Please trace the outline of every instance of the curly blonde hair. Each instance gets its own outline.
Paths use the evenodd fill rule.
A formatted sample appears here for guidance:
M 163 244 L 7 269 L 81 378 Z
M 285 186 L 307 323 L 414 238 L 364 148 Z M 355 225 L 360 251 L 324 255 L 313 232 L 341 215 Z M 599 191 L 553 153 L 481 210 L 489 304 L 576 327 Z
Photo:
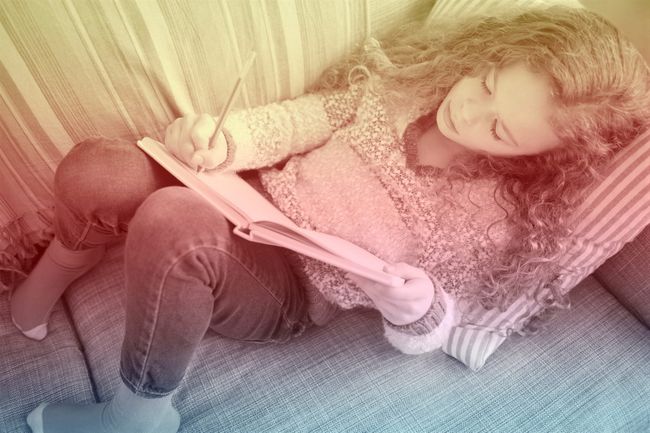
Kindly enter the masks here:
M 414 103 L 423 114 L 435 110 L 455 83 L 463 77 L 484 74 L 491 68 L 522 62 L 535 72 L 543 73 L 550 79 L 556 110 L 550 122 L 562 144 L 556 149 L 532 156 L 502 157 L 479 154 L 458 158 L 445 171 L 450 178 L 468 179 L 490 177 L 498 179 L 496 195 L 511 204 L 514 210 L 506 217 L 514 232 L 503 254 L 495 259 L 478 293 L 468 294 L 485 307 L 504 309 L 523 294 L 532 289 L 536 301 L 544 307 L 566 308 L 569 302 L 560 292 L 558 258 L 565 250 L 570 229 L 572 212 L 584 198 L 586 189 L 598 178 L 598 167 L 650 125 L 650 72 L 641 55 L 609 22 L 589 11 L 558 6 L 544 9 L 513 11 L 504 16 L 473 18 L 463 22 L 441 23 L 414 31 L 412 23 L 381 44 L 371 41 L 358 52 L 327 70 L 317 84 L 316 89 L 338 88 L 365 77 L 369 85 L 384 97 L 389 113 L 396 113 Z M 548 287 L 552 295 L 542 299 L 541 292 Z

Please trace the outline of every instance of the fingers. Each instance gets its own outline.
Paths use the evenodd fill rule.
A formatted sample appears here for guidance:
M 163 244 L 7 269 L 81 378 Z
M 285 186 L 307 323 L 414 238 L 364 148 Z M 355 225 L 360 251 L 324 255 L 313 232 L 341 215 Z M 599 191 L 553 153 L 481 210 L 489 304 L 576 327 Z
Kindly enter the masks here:
M 426 274 L 422 269 L 408 265 L 407 263 L 401 262 L 394 264 L 387 264 L 384 268 L 384 272 L 386 272 L 403 278 L 406 280 L 418 278 L 429 278 Z
M 408 290 L 407 285 L 395 287 L 384 285 L 352 273 L 347 273 L 346 276 L 366 293 L 375 303 L 379 302 L 383 304 L 393 303 L 398 304 L 405 301 L 408 301 L 417 296 L 417 295 Z
M 194 123 L 198 116 L 194 114 L 188 114 L 190 115 L 175 119 L 167 128 L 165 134 L 165 145 L 171 153 L 185 163 L 189 163 L 194 147 L 188 135 Z
M 352 273 L 349 272 L 345 274 L 345 276 L 354 282 L 358 284 L 360 283 L 367 284 L 376 284 L 376 283 L 370 280 Z
M 217 148 L 207 149 L 203 150 L 199 150 L 195 152 L 192 158 L 192 164 L 207 169 L 211 169 L 215 168 L 219 165 L 225 160 L 226 156 L 226 149 L 219 147 Z
M 194 168 L 211 168 L 215 157 L 210 155 L 209 149 L 211 139 L 216 129 L 216 123 L 212 117 L 207 114 L 201 114 L 196 120 L 191 130 L 190 136 L 194 147 L 191 158 L 190 163 Z
M 196 120 L 191 130 L 191 139 L 194 145 L 194 150 L 207 150 L 210 146 L 210 141 L 216 129 L 217 124 L 211 116 L 207 114 L 201 114 Z
M 383 295 L 388 290 L 390 290 L 391 286 L 386 286 L 366 278 L 353 273 L 345 273 L 346 277 L 348 278 L 363 290 L 367 294 L 372 297 L 376 295 Z
M 199 117 L 197 114 L 188 114 L 182 118 L 180 125 L 181 130 L 178 137 L 177 150 L 179 158 L 186 163 L 191 165 L 191 161 L 195 148 L 192 137 L 192 131 L 195 124 Z
M 401 262 L 396 264 L 388 264 L 384 267 L 384 271 L 396 276 L 403 278 L 406 282 L 401 286 L 381 286 L 381 293 L 385 300 L 395 300 L 399 302 L 409 302 L 418 301 L 424 299 L 429 299 L 433 297 L 434 289 L 433 283 L 425 271 L 419 268 L 411 266 L 406 263 Z
M 175 120 L 167 127 L 165 134 L 165 144 L 172 154 L 188 165 L 195 169 L 201 166 L 207 168 L 211 168 L 223 161 L 219 160 L 221 151 L 213 152 L 209 152 L 211 145 L 211 141 L 216 142 L 214 135 L 217 123 L 214 118 L 207 114 L 197 114 L 191 113 Z
M 179 139 L 179 135 L 181 131 L 180 125 L 183 118 L 178 118 L 173 121 L 166 129 L 165 134 L 165 144 L 167 148 L 172 154 L 177 155 L 177 150 L 176 150 Z
M 347 273 L 346 276 L 348 278 L 362 289 L 374 303 L 376 307 L 388 321 L 396 325 L 405 325 L 414 322 L 424 315 L 430 306 L 433 299 L 434 293 L 433 285 L 429 279 L 420 277 L 409 279 L 404 286 L 398 287 L 385 286 L 355 274 Z M 400 265 L 396 269 L 405 270 Z
M 210 145 L 205 149 L 200 149 L 195 152 L 192 158 L 192 163 L 199 167 L 207 169 L 214 169 L 225 161 L 227 157 L 228 146 L 224 136 L 222 133 L 218 133 L 216 136 L 212 137 Z

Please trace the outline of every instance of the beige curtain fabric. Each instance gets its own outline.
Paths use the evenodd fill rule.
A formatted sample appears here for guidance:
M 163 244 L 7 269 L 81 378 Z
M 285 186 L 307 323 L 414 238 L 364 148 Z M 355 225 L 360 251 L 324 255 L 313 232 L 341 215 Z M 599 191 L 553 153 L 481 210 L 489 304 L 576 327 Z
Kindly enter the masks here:
M 189 112 L 219 113 L 250 51 L 256 50 L 256 59 L 234 108 L 250 107 L 300 95 L 331 64 L 355 48 L 368 34 L 381 35 L 398 23 L 427 17 L 433 0 L 210 0 L 10 0 L 0 2 L 0 147 L 0 282 L 16 276 L 12 270 L 29 268 L 29 259 L 36 253 L 35 245 L 44 244 L 51 236 L 52 175 L 64 154 L 76 143 L 88 137 L 98 135 L 135 140 L 145 135 L 161 138 L 161 133 L 172 119 Z

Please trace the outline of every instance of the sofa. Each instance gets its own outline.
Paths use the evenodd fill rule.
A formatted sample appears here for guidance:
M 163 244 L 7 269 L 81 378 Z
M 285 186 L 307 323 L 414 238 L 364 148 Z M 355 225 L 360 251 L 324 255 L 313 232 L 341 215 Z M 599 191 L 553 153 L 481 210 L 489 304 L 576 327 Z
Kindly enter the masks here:
M 412 357 L 396 351 L 383 337 L 376 310 L 346 310 L 325 327 L 311 327 L 301 337 L 284 344 L 241 343 L 208 332 L 172 402 L 183 417 L 180 432 L 650 432 L 650 227 L 646 228 L 570 292 L 571 308 L 557 312 L 545 329 L 532 336 L 511 335 L 477 372 L 442 351 Z M 31 178 L 2 174 L 2 240 L 21 236 L 23 249 L 2 245 L 5 263 L 14 258 L 26 272 L 51 237 L 51 175 L 61 157 L 77 141 L 91 135 L 109 135 L 133 139 L 145 135 L 158 136 L 169 121 L 187 110 L 218 112 L 233 81 L 218 79 L 206 72 L 218 66 L 214 57 L 189 56 L 186 50 L 199 49 L 219 57 L 226 77 L 235 78 L 238 61 L 252 45 L 265 43 L 267 58 L 243 92 L 239 106 L 251 106 L 300 94 L 325 66 L 371 34 L 382 35 L 398 21 L 425 19 L 434 4 L 429 0 L 313 1 L 268 0 L 195 2 L 177 0 L 141 1 L 39 1 L 7 1 L 0 4 L 1 38 L 10 38 L 16 51 L 2 51 L 3 63 L 17 65 L 14 55 L 23 54 L 25 67 L 50 73 L 47 77 L 35 73 L 33 83 L 18 81 L 11 95 L 6 80 L 3 84 L 3 134 L 29 115 L 7 102 L 28 91 L 34 97 L 24 104 L 32 109 L 45 100 L 49 108 L 33 117 L 41 123 L 22 125 L 25 143 L 42 139 L 54 144 L 24 155 L 38 170 L 31 171 Z M 119 354 L 124 328 L 123 240 L 115 241 L 100 264 L 71 285 L 51 315 L 48 337 L 39 343 L 25 338 L 11 325 L 7 289 L 0 296 L 0 432 L 30 432 L 24 418 L 40 401 L 89 403 L 110 399 L 118 383 Z M 211 44 L 211 18 L 217 17 L 234 39 Z M 29 61 L 52 54 L 66 59 L 37 67 Z M 178 63 L 156 56 L 164 50 L 176 51 Z M 54 96 L 67 97 L 79 105 L 56 105 Z M 11 159 L 10 148 L 3 145 L 2 165 Z M 314 26 L 331 26 L 328 32 L 313 32 Z M 300 51 L 299 45 L 328 48 Z M 102 84 L 92 81 L 92 76 L 104 77 Z M 256 25 L 237 27 L 249 19 Z M 324 45 L 319 34 L 330 37 Z

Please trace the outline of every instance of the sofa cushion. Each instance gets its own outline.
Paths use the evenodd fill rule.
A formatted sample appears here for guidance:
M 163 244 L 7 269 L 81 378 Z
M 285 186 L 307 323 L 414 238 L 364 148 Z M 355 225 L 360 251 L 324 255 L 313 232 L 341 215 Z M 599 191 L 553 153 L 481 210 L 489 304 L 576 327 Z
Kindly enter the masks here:
M 0 432 L 29 432 L 25 420 L 28 413 L 42 402 L 68 401 L 72 402 L 87 403 L 95 401 L 92 386 L 85 363 L 84 354 L 62 303 L 58 302 L 55 306 L 48 325 L 49 333 L 47 338 L 40 342 L 31 340 L 23 336 L 13 325 L 10 319 L 8 294 L 2 293 L 0 300 Z
M 180 389 L 175 394 L 173 400 L 183 419 L 181 432 L 218 431 L 268 432 L 285 431 L 371 431 L 375 432 L 476 431 L 558 432 L 563 431 L 642 431 L 649 426 L 646 403 L 650 397 L 650 385 L 646 379 L 646 367 L 650 361 L 650 333 L 593 278 L 589 277 L 571 294 L 574 309 L 558 313 L 548 332 L 525 338 L 517 337 L 509 339 L 480 373 L 474 373 L 441 352 L 415 356 L 404 355 L 392 348 L 373 324 L 377 319 L 375 311 L 355 310 L 346 312 L 325 327 L 310 329 L 300 337 L 282 345 L 242 343 L 208 333 L 195 356 Z M 101 400 L 109 398 L 120 380 L 118 374 L 119 355 L 124 328 L 122 246 L 112 248 L 103 263 L 73 284 L 66 294 Z

